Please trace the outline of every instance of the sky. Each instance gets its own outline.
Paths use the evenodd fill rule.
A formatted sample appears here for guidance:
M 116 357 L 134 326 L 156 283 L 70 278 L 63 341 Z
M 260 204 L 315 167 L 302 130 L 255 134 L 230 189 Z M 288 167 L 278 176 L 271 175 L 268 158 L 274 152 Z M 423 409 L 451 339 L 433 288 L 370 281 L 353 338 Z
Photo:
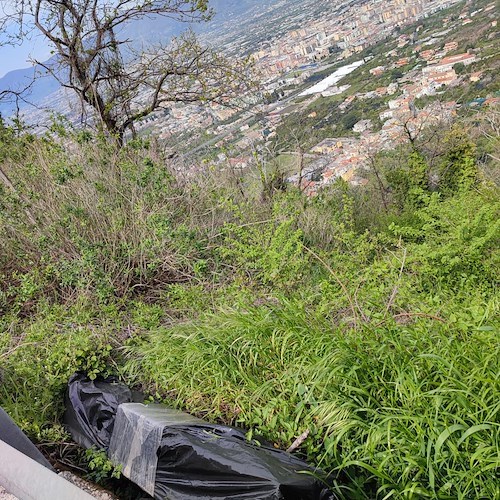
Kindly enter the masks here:
M 41 61 L 45 61 L 51 56 L 49 47 L 40 36 L 25 39 L 21 45 L 12 46 L 6 45 L 0 46 L 0 78 L 10 71 L 17 69 L 26 68 L 33 65 L 29 61 L 31 57 Z
M 13 46 L 4 44 L 10 35 L 16 35 L 16 29 L 13 23 L 0 30 L 0 78 L 10 71 L 28 67 L 32 65 L 29 61 L 30 57 L 44 61 L 50 57 L 50 48 L 44 39 L 40 36 L 31 36 L 21 41 L 21 43 Z M 13 13 L 18 0 L 0 0 L 0 18 Z

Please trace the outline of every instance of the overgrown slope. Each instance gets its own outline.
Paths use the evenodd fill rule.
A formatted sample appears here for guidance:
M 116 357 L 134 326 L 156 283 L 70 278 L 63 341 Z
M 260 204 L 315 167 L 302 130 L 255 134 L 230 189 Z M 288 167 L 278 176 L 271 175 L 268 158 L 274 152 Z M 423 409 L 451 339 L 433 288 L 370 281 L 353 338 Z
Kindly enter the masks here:
M 339 498 L 499 498 L 500 434 L 499 430 L 500 350 L 498 331 L 498 245 L 500 232 L 498 191 L 493 182 L 499 137 L 492 134 L 463 133 L 459 127 L 378 158 L 366 187 L 353 189 L 340 181 L 311 200 L 294 188 L 277 185 L 262 186 L 262 196 L 252 196 L 244 188 L 255 180 L 222 172 L 183 179 L 152 145 L 134 140 L 121 150 L 87 133 L 55 135 L 39 138 L 0 128 L 2 181 L 0 185 L 0 311 L 0 403 L 27 432 L 43 443 L 63 440 L 60 422 L 65 384 L 72 371 L 85 369 L 92 377 L 112 372 L 158 399 L 208 418 L 242 426 L 284 448 L 307 429 L 310 433 L 298 452 L 331 474 Z

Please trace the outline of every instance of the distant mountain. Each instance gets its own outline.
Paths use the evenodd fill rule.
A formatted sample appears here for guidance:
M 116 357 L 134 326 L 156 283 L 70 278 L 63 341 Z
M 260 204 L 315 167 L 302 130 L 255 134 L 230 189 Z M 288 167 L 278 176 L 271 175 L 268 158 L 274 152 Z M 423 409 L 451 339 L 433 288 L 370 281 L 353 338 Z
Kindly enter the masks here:
M 214 19 L 207 23 L 195 23 L 191 24 L 176 21 L 167 17 L 151 19 L 145 19 L 135 23 L 127 25 L 125 29 L 125 34 L 134 40 L 147 42 L 160 40 L 165 41 L 165 40 L 178 35 L 187 28 L 190 27 L 197 32 L 203 32 L 210 31 L 215 24 L 224 23 L 255 9 L 277 3 L 278 0 L 211 0 L 210 5 L 215 13 Z M 235 25 L 235 29 L 238 29 L 238 25 Z
M 143 43 L 166 41 L 178 35 L 187 28 L 191 27 L 198 32 L 208 32 L 217 25 L 226 23 L 252 10 L 277 3 L 279 0 L 211 0 L 210 4 L 216 13 L 213 20 L 208 23 L 191 24 L 182 23 L 169 18 L 146 19 L 127 25 L 123 34 L 136 42 L 139 47 Z M 15 70 L 8 73 L 0 79 L 0 91 L 8 89 L 17 90 L 24 88 L 33 81 L 35 75 L 41 75 L 46 72 L 40 67 L 33 67 L 24 69 Z M 56 79 L 50 76 L 38 76 L 35 80 L 26 96 L 27 101 L 36 105 L 60 87 Z M 7 102 L 0 102 L 0 113 L 4 116 L 10 116 L 15 110 L 14 104 Z M 21 109 L 25 109 L 30 104 L 20 102 Z M 239 23 L 235 21 L 234 30 L 239 30 Z
M 5 90 L 10 90 L 18 92 L 29 87 L 24 94 L 24 98 L 26 102 L 19 102 L 20 108 L 23 109 L 29 106 L 29 103 L 37 104 L 45 97 L 58 90 L 61 86 L 55 77 L 46 74 L 46 70 L 37 65 L 37 66 L 12 71 L 0 78 L 0 91 Z M 8 99 L 0 102 L 0 114 L 5 117 L 12 115 L 16 111 L 15 104 Z

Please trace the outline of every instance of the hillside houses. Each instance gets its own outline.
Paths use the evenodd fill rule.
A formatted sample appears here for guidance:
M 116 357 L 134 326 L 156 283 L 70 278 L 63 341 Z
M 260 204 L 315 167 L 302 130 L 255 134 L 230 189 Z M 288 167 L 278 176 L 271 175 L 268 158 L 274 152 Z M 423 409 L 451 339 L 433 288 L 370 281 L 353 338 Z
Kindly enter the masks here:
M 356 173 L 360 168 L 369 168 L 369 159 L 375 151 L 389 150 L 408 141 L 409 134 L 416 137 L 427 127 L 436 126 L 444 122 L 449 122 L 455 115 L 457 106 L 455 101 L 431 103 L 421 110 L 417 110 L 412 104 L 413 96 L 405 94 L 389 102 L 390 108 L 380 114 L 385 120 L 380 131 L 371 132 L 372 120 L 359 120 L 352 129 L 362 135 L 355 137 L 326 138 L 312 148 L 309 152 L 320 156 L 305 168 L 301 180 L 301 188 L 309 195 L 315 195 L 321 187 L 332 183 L 339 178 L 357 185 L 361 182 Z M 289 177 L 287 181 L 297 184 L 299 180 L 299 174 Z M 419 87 L 414 87 L 411 91 L 417 91 Z
M 443 73 L 448 72 L 453 69 L 456 64 L 461 63 L 467 66 L 467 65 L 471 64 L 477 60 L 475 54 L 463 53 L 451 56 L 447 56 L 441 59 L 438 63 L 426 66 L 422 70 L 423 75 L 425 76 L 429 74 L 442 72 Z
M 336 152 L 343 152 L 347 148 L 351 146 L 356 142 L 354 138 L 329 138 L 325 139 L 311 149 L 311 153 L 324 154 L 330 154 Z

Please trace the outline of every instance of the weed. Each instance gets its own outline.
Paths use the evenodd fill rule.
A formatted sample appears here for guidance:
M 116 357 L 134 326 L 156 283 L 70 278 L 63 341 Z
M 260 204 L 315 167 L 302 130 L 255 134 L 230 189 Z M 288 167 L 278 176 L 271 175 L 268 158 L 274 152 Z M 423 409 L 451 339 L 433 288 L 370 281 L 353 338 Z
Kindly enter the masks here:
M 90 448 L 85 451 L 85 455 L 88 465 L 89 472 L 87 476 L 90 480 L 101 483 L 107 479 L 112 478 L 119 479 L 121 476 L 122 465 L 116 466 L 108 459 L 105 451 Z

